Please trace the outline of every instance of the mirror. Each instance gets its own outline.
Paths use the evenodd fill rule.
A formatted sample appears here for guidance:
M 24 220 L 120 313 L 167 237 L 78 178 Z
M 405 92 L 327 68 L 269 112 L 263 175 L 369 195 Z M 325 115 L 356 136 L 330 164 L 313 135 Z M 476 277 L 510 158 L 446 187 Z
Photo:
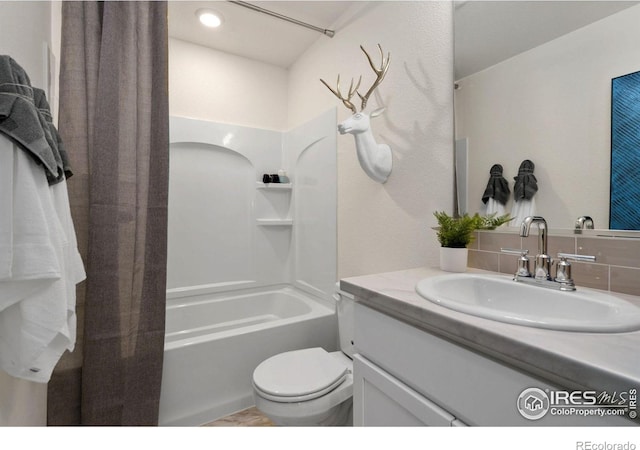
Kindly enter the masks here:
M 535 195 L 536 213 L 545 217 L 551 228 L 573 228 L 579 216 L 591 216 L 597 229 L 609 229 L 611 146 L 611 101 L 612 79 L 640 70 L 640 29 L 640 1 L 464 1 L 455 3 L 455 114 L 456 140 L 466 141 L 467 169 L 466 186 L 459 187 L 466 195 L 467 213 L 487 212 L 482 199 L 492 165 L 501 164 L 511 192 L 504 211 L 512 212 L 514 179 L 522 162 L 528 159 L 534 163 L 538 189 Z

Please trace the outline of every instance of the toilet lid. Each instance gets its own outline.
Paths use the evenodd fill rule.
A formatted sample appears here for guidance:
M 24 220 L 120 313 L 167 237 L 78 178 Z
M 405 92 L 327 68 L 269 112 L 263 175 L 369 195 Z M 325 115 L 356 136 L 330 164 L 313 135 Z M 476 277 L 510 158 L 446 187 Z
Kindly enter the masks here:
M 344 380 L 348 372 L 348 367 L 332 356 L 322 348 L 312 348 L 281 353 L 262 362 L 255 370 L 253 376 L 254 385 L 264 397 L 278 401 L 302 401 L 316 398 L 332 390 Z

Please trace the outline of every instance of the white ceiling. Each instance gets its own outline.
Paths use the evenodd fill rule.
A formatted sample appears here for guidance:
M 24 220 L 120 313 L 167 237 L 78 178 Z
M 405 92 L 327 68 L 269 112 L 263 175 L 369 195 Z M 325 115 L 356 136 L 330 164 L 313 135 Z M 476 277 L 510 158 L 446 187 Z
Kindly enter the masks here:
M 331 39 L 319 32 L 224 1 L 169 1 L 169 36 L 229 53 L 287 68 L 318 39 Z M 356 2 L 349 1 L 252 1 L 251 3 L 274 12 L 279 13 L 324 29 L 330 29 L 338 17 Z M 209 8 L 220 12 L 224 19 L 223 25 L 217 29 L 206 28 L 199 23 L 195 13 L 199 8 Z
M 550 1 L 504 0 L 493 1 L 469 0 L 455 2 L 455 78 L 459 79 L 495 64 L 501 61 L 638 3 L 637 1 L 587 0 Z M 288 68 L 318 39 L 331 39 L 321 33 L 224 1 L 169 1 L 169 36 L 230 53 Z M 357 1 L 269 1 L 251 0 L 258 6 L 322 28 L 332 29 L 337 19 Z M 194 13 L 201 8 L 209 8 L 220 12 L 224 18 L 224 24 L 218 29 L 211 29 L 201 26 Z
M 470 1 L 456 2 L 455 16 L 455 76 L 457 80 L 498 63 L 524 51 L 528 50 L 629 7 L 639 3 L 635 1 L 574 1 Z

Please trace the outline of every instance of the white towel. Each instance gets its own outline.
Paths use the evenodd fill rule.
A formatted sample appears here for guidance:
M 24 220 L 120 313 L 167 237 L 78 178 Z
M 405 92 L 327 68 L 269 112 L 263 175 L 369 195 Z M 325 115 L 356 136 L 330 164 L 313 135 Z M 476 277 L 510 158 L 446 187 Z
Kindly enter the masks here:
M 3 136 L 0 136 L 0 151 L 2 167 L 12 154 L 12 204 L 0 203 L 0 212 L 11 211 L 11 233 L 4 231 L 0 234 L 2 248 L 10 247 L 12 254 L 9 273 L 0 273 L 0 367 L 12 376 L 38 382 L 48 382 L 52 371 L 65 349 L 72 350 L 75 344 L 75 285 L 85 277 L 84 270 L 77 248 L 75 233 L 71 219 L 65 182 L 49 187 L 44 171 L 24 152 Z M 0 224 L 5 228 L 9 220 L 5 218 Z M 7 202 L 7 196 L 4 192 L 0 200 Z M 3 179 L 2 190 L 9 189 Z
M 51 202 L 42 194 L 48 190 L 48 183 L 43 184 L 41 176 L 33 177 L 31 168 L 24 162 L 26 153 L 17 148 L 12 141 L 0 134 L 0 164 L 2 175 L 0 179 L 0 239 L 0 283 L 4 284 L 0 298 L 0 311 L 61 276 L 60 267 L 56 251 L 52 244 L 50 218 L 52 211 Z M 21 159 L 15 159 L 16 152 L 22 152 Z M 31 166 L 38 167 L 31 160 Z
M 13 245 L 13 160 L 13 152 L 1 144 L 5 141 L 0 141 L 0 208 L 0 248 L 0 280 L 11 278 L 12 271 Z
M 486 204 L 486 215 L 494 214 L 495 217 L 499 217 L 505 214 L 505 205 L 504 205 L 497 201 L 493 198 L 489 198 Z
M 512 219 L 509 223 L 509 226 L 514 226 L 519 227 L 527 216 L 534 216 L 536 212 L 535 197 L 533 197 L 529 200 L 522 199 L 514 202 L 511 214 Z

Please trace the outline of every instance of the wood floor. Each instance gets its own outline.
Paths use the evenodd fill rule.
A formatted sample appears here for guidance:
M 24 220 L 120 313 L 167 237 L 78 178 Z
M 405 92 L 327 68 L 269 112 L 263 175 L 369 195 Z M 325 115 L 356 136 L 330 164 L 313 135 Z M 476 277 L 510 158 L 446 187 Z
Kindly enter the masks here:
M 234 414 L 222 418 L 210 423 L 204 425 L 202 426 L 221 427 L 257 427 L 274 426 L 274 424 L 256 408 L 252 407 Z

